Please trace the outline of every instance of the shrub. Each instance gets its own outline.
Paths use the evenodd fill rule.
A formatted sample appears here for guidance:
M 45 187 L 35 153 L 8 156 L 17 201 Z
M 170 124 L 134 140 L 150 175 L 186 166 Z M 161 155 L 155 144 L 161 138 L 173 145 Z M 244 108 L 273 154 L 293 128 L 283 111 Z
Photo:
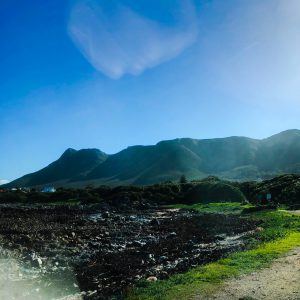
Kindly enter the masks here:
M 187 203 L 199 203 L 220 202 L 241 202 L 245 201 L 245 197 L 241 191 L 236 187 L 232 185 L 222 182 L 202 182 L 195 185 L 190 189 L 189 189 L 184 197 Z

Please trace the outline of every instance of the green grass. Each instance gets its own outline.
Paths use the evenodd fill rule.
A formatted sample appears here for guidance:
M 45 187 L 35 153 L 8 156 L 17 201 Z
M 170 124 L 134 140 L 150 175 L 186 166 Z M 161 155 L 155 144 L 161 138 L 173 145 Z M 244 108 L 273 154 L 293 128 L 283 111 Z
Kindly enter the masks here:
M 172 208 L 187 209 L 191 209 L 199 212 L 208 213 L 240 213 L 243 209 L 247 208 L 252 207 L 251 205 L 247 204 L 243 204 L 239 202 L 221 202 L 219 203 L 215 203 L 201 204 L 201 203 L 190 205 L 178 204 L 170 206 L 168 207 Z
M 47 205 L 60 206 L 68 205 L 69 206 L 75 206 L 80 204 L 80 201 L 77 199 L 69 199 L 71 200 L 56 201 L 47 203 Z
M 264 230 L 256 234 L 253 238 L 252 248 L 246 251 L 234 253 L 224 259 L 202 266 L 197 267 L 183 274 L 179 274 L 172 276 L 166 280 L 158 281 L 154 283 L 142 282 L 128 295 L 128 299 L 134 300 L 153 299 L 188 299 L 198 294 L 207 295 L 211 293 L 219 287 L 224 280 L 235 276 L 248 273 L 266 267 L 276 258 L 294 248 L 300 245 L 300 217 L 288 213 L 283 211 L 266 211 L 251 214 L 251 218 L 261 221 L 261 226 Z

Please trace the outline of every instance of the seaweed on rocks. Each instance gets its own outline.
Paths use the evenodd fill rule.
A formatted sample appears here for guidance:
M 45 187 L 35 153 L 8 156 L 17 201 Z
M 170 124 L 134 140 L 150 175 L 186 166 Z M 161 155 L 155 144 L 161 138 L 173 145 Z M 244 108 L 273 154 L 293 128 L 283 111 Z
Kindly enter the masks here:
M 121 298 L 128 288 L 143 279 L 150 277 L 161 279 L 166 278 L 172 274 L 186 271 L 191 267 L 217 259 L 233 251 L 245 247 L 245 236 L 253 231 L 257 225 L 245 216 L 229 215 L 201 214 L 187 210 L 158 209 L 148 209 L 125 211 L 117 211 L 107 207 L 94 209 L 79 207 L 59 207 L 1 206 L 0 211 L 0 241 L 3 248 L 9 250 L 18 259 L 39 272 L 40 277 L 58 281 L 62 281 L 66 274 L 74 274 L 78 286 L 84 298 L 91 299 L 107 299 L 114 296 Z M 66 283 L 61 289 L 70 289 Z

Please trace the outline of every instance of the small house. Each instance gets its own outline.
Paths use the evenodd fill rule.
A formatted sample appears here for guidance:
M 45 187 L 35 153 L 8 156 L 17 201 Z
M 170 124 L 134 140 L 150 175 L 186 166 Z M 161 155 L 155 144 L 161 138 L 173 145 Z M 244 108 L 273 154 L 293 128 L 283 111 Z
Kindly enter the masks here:
M 53 187 L 45 187 L 40 191 L 43 193 L 52 193 L 56 192 L 56 189 Z

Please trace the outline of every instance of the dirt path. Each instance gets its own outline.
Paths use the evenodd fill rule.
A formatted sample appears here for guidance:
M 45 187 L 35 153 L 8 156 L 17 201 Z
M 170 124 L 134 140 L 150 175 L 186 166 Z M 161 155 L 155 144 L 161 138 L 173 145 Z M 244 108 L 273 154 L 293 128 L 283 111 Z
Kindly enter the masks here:
M 226 282 L 224 286 L 214 295 L 209 298 L 205 297 L 206 300 L 212 299 L 223 300 L 247 300 L 254 299 L 258 300 L 262 299 L 267 300 L 300 300 L 300 247 L 290 252 L 282 258 L 276 260 L 271 266 L 271 267 L 236 279 L 232 279 Z M 196 300 L 204 300 L 204 298 L 197 296 Z
M 296 210 L 294 211 L 290 211 L 291 213 L 296 215 L 300 215 L 300 210 Z

